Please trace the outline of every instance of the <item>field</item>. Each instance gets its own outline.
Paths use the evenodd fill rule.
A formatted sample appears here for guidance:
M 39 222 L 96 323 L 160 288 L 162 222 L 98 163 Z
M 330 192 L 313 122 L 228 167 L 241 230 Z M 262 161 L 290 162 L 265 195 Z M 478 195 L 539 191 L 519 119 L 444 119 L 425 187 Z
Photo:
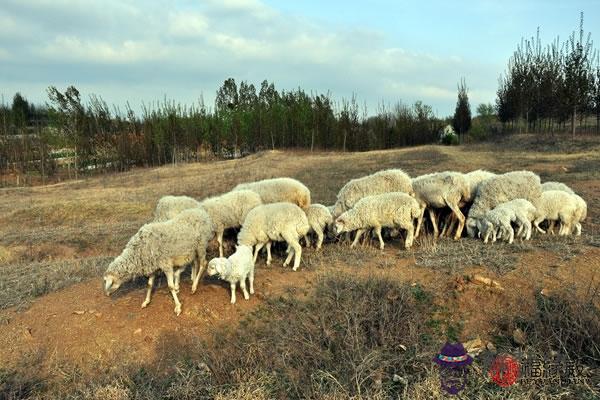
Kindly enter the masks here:
M 369 398 L 442 398 L 437 373 L 430 360 L 447 338 L 464 342 L 478 338 L 499 350 L 537 354 L 555 351 L 568 354 L 585 367 L 585 382 L 571 385 L 517 385 L 503 389 L 490 382 L 483 362 L 477 359 L 464 396 L 473 398 L 577 398 L 594 398 L 600 394 L 600 326 L 598 290 L 600 283 L 600 140 L 582 137 L 573 142 L 522 135 L 499 142 L 450 147 L 430 145 L 396 150 L 354 153 L 262 152 L 242 159 L 135 170 L 125 173 L 31 188 L 3 189 L 0 195 L 0 398 L 79 398 L 116 399 L 139 398 Z M 470 239 L 433 241 L 429 235 L 419 238 L 412 250 L 405 251 L 398 240 L 389 240 L 383 253 L 373 245 L 351 249 L 344 243 L 325 244 L 321 252 L 306 248 L 298 273 L 281 267 L 285 249 L 277 248 L 273 266 L 266 267 L 261 257 L 256 268 L 256 295 L 231 307 L 227 286 L 206 278 L 195 295 L 189 294 L 189 279 L 185 279 L 180 296 L 184 312 L 177 318 L 164 279 L 147 309 L 142 310 L 144 281 L 136 281 L 108 299 L 101 290 L 101 273 L 142 224 L 150 220 L 155 202 L 165 194 L 205 197 L 227 191 L 239 182 L 278 176 L 296 177 L 311 189 L 314 203 L 332 204 L 340 187 L 349 179 L 389 167 L 401 167 L 412 176 L 447 169 L 465 171 L 482 168 L 497 172 L 529 168 L 543 178 L 567 183 L 588 201 L 588 215 L 581 237 L 534 236 L 532 242 L 486 245 Z M 503 290 L 476 284 L 471 276 L 480 275 L 498 281 Z M 525 332 L 524 342 L 513 337 L 515 327 Z M 391 306 L 404 310 L 397 315 L 388 313 Z M 348 311 L 349 318 L 332 310 Z

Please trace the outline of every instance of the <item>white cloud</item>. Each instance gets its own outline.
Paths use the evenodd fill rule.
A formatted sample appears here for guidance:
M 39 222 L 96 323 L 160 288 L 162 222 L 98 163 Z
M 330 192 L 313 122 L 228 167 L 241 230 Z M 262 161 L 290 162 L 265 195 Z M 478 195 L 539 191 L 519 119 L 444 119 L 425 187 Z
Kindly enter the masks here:
M 82 40 L 76 37 L 70 36 L 58 36 L 51 42 L 41 47 L 40 53 L 50 59 L 56 61 L 68 61 L 92 63 L 124 64 L 135 63 L 143 61 L 160 60 L 166 53 L 166 49 L 161 46 L 157 46 L 151 43 L 128 40 L 114 44 L 103 41 L 98 41 Z
M 209 0 L 194 3 L 174 1 L 141 2 L 109 0 L 103 3 L 71 0 L 6 0 L 9 6 L 0 11 L 0 60 L 19 55 L 23 62 L 42 71 L 35 78 L 48 80 L 40 89 L 41 99 L 46 84 L 74 84 L 81 87 L 105 87 L 109 93 L 99 93 L 112 102 L 123 103 L 129 98 L 122 98 L 128 87 L 133 87 L 132 77 L 147 84 L 145 93 L 166 93 L 170 98 L 183 99 L 196 97 L 202 90 L 210 94 L 229 76 L 257 83 L 263 79 L 273 80 L 278 88 L 292 89 L 300 86 L 309 91 L 325 92 L 331 90 L 334 96 L 346 96 L 354 92 L 372 106 L 382 100 L 411 102 L 418 99 L 437 104 L 448 104 L 446 108 L 451 109 L 456 96 L 456 82 L 463 76 L 480 76 L 493 68 L 463 59 L 460 55 L 442 56 L 402 48 L 380 32 L 359 27 L 332 27 L 295 16 L 283 14 L 257 0 Z M 473 98 L 489 101 L 493 100 L 496 71 L 488 86 L 473 89 Z M 2 37 L 15 37 L 21 33 L 20 40 L 2 41 Z M 32 87 L 25 76 L 20 81 L 23 87 Z M 15 66 L 11 76 L 20 76 L 19 66 Z M 20 83 L 17 78 L 9 83 L 11 88 Z M 113 90 L 120 78 L 122 90 Z M 1 87 L 10 87 L 0 80 Z

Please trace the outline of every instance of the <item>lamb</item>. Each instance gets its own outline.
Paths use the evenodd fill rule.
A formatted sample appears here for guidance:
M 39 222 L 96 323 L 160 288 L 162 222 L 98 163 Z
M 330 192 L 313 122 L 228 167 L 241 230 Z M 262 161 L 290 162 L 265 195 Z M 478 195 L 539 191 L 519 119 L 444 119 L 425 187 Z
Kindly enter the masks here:
M 242 228 L 238 236 L 238 245 L 256 246 L 253 259 L 256 262 L 259 250 L 266 245 L 268 257 L 267 264 L 270 264 L 271 258 L 270 245 L 271 241 L 285 241 L 288 245 L 288 256 L 283 264 L 286 266 L 290 263 L 292 256 L 294 256 L 294 265 L 292 270 L 296 271 L 300 265 L 302 250 L 299 242 L 299 238 L 304 237 L 308 232 L 310 228 L 308 220 L 304 211 L 297 205 L 285 202 L 265 204 L 256 207 L 248 213 L 242 225 Z
M 321 249 L 324 238 L 324 230 L 334 222 L 329 208 L 320 204 L 312 203 L 306 211 L 307 220 L 310 226 L 310 232 L 314 232 L 318 238 L 316 246 L 317 250 Z M 305 237 L 306 245 L 310 247 L 310 241 L 307 234 Z
M 581 235 L 582 228 L 580 223 L 585 220 L 587 216 L 587 204 L 583 198 L 576 194 L 573 194 L 576 204 L 575 214 L 573 217 L 573 224 L 576 231 L 576 235 Z M 563 234 L 570 234 L 571 230 L 567 231 L 563 229 Z M 560 228 L 567 229 L 562 227 Z
M 150 302 L 156 273 L 160 270 L 165 273 L 168 285 L 175 303 L 175 312 L 178 316 L 181 312 L 181 304 L 178 298 L 180 275 L 188 264 L 192 262 L 194 281 L 192 287 L 192 294 L 196 291 L 198 281 L 206 264 L 205 254 L 207 244 L 214 234 L 214 226 L 207 213 L 199 207 L 183 211 L 172 219 L 162 222 L 153 222 L 142 226 L 136 234 L 130 239 L 122 253 L 111 262 L 104 275 L 104 290 L 107 295 L 114 293 L 124 282 L 129 281 L 139 276 L 148 276 L 148 286 L 146 296 L 142 305 L 144 309 Z
M 305 210 L 311 203 L 311 195 L 309 189 L 299 181 L 291 178 L 279 178 L 267 179 L 255 182 L 243 183 L 236 186 L 232 191 L 245 190 L 251 190 L 257 193 L 261 198 L 263 204 L 282 202 L 287 202 L 295 204 Z
M 520 236 L 526 240 L 529 240 L 531 236 L 531 221 L 533 221 L 536 213 L 536 208 L 528 201 L 524 199 L 516 199 L 511 201 L 503 203 L 490 210 L 481 218 L 477 220 L 477 227 L 480 232 L 484 242 L 487 243 L 491 234 L 493 242 L 496 240 L 496 230 L 499 230 L 500 237 L 507 238 L 508 243 L 513 243 L 514 237 L 514 231 L 510 223 L 515 223 L 518 227 L 517 236 Z
M 244 299 L 248 301 L 250 294 L 254 294 L 254 268 L 255 264 L 252 251 L 252 247 L 245 245 L 238 245 L 235 252 L 227 258 L 220 257 L 214 258 L 208 263 L 207 272 L 208 276 L 213 276 L 217 275 L 220 279 L 224 280 L 230 283 L 231 295 L 231 304 L 235 304 L 236 300 L 236 287 L 238 283 L 243 292 Z M 249 294 L 246 286 L 246 279 L 249 280 Z
M 411 179 L 405 172 L 400 169 L 389 169 L 379 171 L 370 175 L 359 178 L 353 179 L 346 183 L 339 192 L 334 207 L 333 217 L 336 218 L 346 211 L 352 208 L 358 201 L 367 196 L 375 195 L 392 192 L 403 192 L 409 194 L 413 194 Z
M 466 223 L 467 230 L 469 237 L 474 237 L 476 233 L 477 219 L 482 218 L 486 212 L 494 208 L 501 203 L 520 198 L 527 200 L 537 207 L 537 203 L 540 199 L 542 193 L 540 180 L 539 176 L 529 171 L 514 171 L 483 180 L 479 186 L 473 203 L 470 209 Z
M 381 231 L 382 227 L 399 228 L 406 230 L 405 248 L 409 249 L 412 245 L 414 233 L 414 219 L 418 218 L 421 214 L 421 209 L 418 202 L 408 194 L 400 192 L 393 192 L 365 197 L 357 202 L 353 208 L 341 214 L 335 221 L 335 229 L 337 233 L 342 233 L 357 230 L 356 236 L 350 247 L 354 247 L 358 242 L 362 234 L 367 230 L 373 228 L 379 240 L 380 247 L 383 251 L 385 245 L 381 235 Z
M 415 236 L 418 237 L 422 222 L 425 209 L 427 209 L 434 229 L 434 236 L 437 237 L 439 232 L 436 220 L 435 209 L 440 208 L 449 207 L 459 222 L 459 224 L 454 236 L 455 241 L 460 238 L 465 222 L 465 218 L 460 209 L 460 205 L 470 196 L 470 187 L 463 174 L 456 172 L 447 171 L 420 176 L 413 179 L 412 184 L 415 196 L 422 210 L 418 220 Z
M 241 226 L 245 218 L 249 211 L 262 203 L 261 198 L 256 192 L 249 190 L 237 190 L 203 200 L 199 205 L 207 212 L 214 224 L 217 241 L 219 245 L 219 256 L 223 258 L 223 236 L 225 229 L 238 227 Z
M 161 222 L 166 221 L 174 217 L 184 210 L 197 207 L 201 204 L 196 200 L 187 196 L 172 196 L 163 196 L 158 202 L 154 212 L 154 222 Z
M 568 193 L 571 194 L 575 194 L 575 192 L 568 186 L 563 183 L 559 182 L 552 181 L 548 181 L 541 184 L 542 191 L 557 190 L 563 191 Z
M 538 226 L 543 220 L 556 221 L 560 221 L 562 225 L 559 235 L 565 235 L 571 232 L 574 224 L 577 230 L 578 217 L 583 215 L 581 204 L 579 200 L 573 195 L 561 190 L 549 190 L 543 192 L 538 203 L 536 215 L 533 224 L 540 233 L 547 233 Z M 586 211 L 587 214 L 587 206 Z

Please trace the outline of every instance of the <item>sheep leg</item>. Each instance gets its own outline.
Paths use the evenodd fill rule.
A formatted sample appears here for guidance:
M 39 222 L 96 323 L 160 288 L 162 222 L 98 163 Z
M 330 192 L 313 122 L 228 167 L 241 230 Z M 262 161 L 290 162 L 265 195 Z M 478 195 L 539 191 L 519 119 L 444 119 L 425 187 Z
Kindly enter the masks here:
M 180 315 L 182 306 L 179 300 L 177 295 L 178 291 L 175 287 L 174 278 L 174 273 L 172 267 L 169 267 L 164 270 L 167 280 L 168 286 L 171 292 L 173 299 L 175 303 L 175 307 L 174 311 L 176 315 Z
M 508 239 L 508 243 L 511 244 L 513 243 L 514 239 L 514 231 L 510 224 L 505 228 L 508 232 L 509 237 Z
M 533 225 L 537 230 L 539 232 L 542 234 L 546 234 L 546 231 L 545 231 L 539 227 L 539 225 L 544 219 L 544 217 L 538 217 L 540 218 L 536 218 L 533 222 Z
M 253 261 L 255 264 L 260 250 L 264 245 L 264 243 L 258 243 L 255 245 L 255 249 L 253 257 Z
M 149 276 L 147 284 L 147 290 L 145 299 L 143 303 L 142 304 L 141 308 L 145 308 L 150 302 L 155 279 L 155 275 L 153 274 Z
M 415 235 L 414 232 L 414 226 L 412 223 L 401 227 L 407 231 L 405 241 L 405 248 L 407 249 L 411 247 L 413 243 Z
M 549 222 L 549 226 L 547 230 L 550 234 L 554 235 L 555 220 L 550 220 Z M 562 231 L 562 226 L 561 229 Z
M 380 249 L 383 250 L 385 245 L 383 240 L 382 237 L 381 232 L 382 228 L 381 226 L 377 226 L 376 228 L 375 226 L 375 231 L 378 237 L 380 245 Z
M 358 242 L 360 238 L 365 230 L 366 229 L 359 229 L 356 231 L 356 235 L 355 238 L 350 247 L 353 248 Z
M 242 290 L 243 294 L 245 300 L 249 300 L 249 296 L 250 298 L 246 285 L 246 277 L 243 277 L 243 278 L 239 283 Z
M 316 231 L 316 233 L 318 237 L 316 248 L 318 250 L 320 250 L 321 249 L 324 238 L 324 234 L 322 229 L 321 231 L 320 229 Z
M 580 222 L 577 222 L 575 225 L 576 235 L 579 236 L 581 235 L 582 230 L 582 226 Z
M 465 222 L 465 218 L 457 204 L 452 203 L 447 200 L 445 200 L 445 201 L 447 205 L 452 211 L 455 217 L 458 219 L 459 223 L 458 227 L 454 236 L 454 240 L 458 240 L 461 237 Z
M 447 236 L 451 236 L 452 231 L 454 230 L 459 221 L 458 221 L 454 215 L 455 214 L 451 214 L 451 222 L 449 228 L 447 232 Z
M 286 260 L 285 260 L 283 265 L 286 266 L 289 264 L 294 254 L 294 250 L 288 245 L 288 246 L 286 250 L 287 255 Z
M 418 218 L 417 219 L 417 225 L 415 233 L 415 238 L 418 238 L 421 228 L 425 210 L 425 207 L 421 207 L 421 211 Z
M 174 271 L 174 284 L 177 291 L 179 291 L 180 287 L 180 278 L 182 271 L 183 273 L 184 268 L 179 268 Z
M 249 290 L 250 294 L 254 294 L 254 267 L 253 265 L 250 269 L 249 274 Z
M 270 265 L 272 260 L 271 249 L 272 242 L 270 241 L 268 241 L 266 245 L 267 254 L 267 258 L 266 265 Z
M 236 283 L 230 283 L 231 297 L 230 303 L 233 304 L 237 303 L 236 302 Z
M 304 239 L 306 244 L 306 247 L 311 247 L 311 243 L 309 238 L 307 233 L 307 235 L 304 235 Z
M 196 275 L 193 282 L 192 287 L 192 295 L 196 292 L 199 281 L 208 263 L 207 262 L 205 258 L 201 258 L 198 262 L 199 267 Z
M 224 232 L 225 231 L 221 230 L 217 233 L 217 241 L 219 245 L 219 257 L 223 257 L 223 236 Z
M 434 239 L 439 237 L 439 230 L 437 224 L 437 218 L 435 212 L 435 210 L 429 207 L 428 212 L 434 231 Z
M 294 254 L 295 252 L 294 258 L 294 266 L 291 270 L 296 271 L 300 265 L 301 257 L 302 250 L 300 245 L 296 242 L 295 242 L 291 244 L 294 249 Z

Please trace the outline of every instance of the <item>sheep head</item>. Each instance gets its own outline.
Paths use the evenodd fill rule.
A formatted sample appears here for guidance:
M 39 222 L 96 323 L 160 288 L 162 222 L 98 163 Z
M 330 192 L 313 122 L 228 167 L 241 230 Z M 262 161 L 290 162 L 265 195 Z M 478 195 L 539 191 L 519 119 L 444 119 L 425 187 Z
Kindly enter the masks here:
M 334 226 L 334 232 L 337 234 L 343 233 L 352 230 L 349 226 L 349 225 L 343 216 L 339 216 L 335 221 Z
M 118 256 L 111 262 L 105 273 L 103 277 L 103 288 L 106 295 L 109 296 L 117 290 L 119 289 L 123 282 L 122 278 L 118 272 L 123 261 L 123 256 Z
M 226 274 L 231 267 L 231 262 L 226 258 L 222 257 L 218 257 L 210 260 L 207 267 L 207 273 L 209 276 L 222 275 Z

